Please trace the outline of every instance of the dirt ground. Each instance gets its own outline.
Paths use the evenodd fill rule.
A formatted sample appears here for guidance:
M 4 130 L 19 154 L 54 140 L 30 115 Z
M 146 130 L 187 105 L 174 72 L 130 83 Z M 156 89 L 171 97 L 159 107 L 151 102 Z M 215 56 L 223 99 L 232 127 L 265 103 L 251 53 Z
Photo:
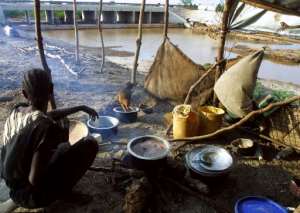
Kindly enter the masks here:
M 47 59 L 52 71 L 55 88 L 55 96 L 59 107 L 63 107 L 87 104 L 103 114 L 111 114 L 111 107 L 115 105 L 115 96 L 117 92 L 129 79 L 129 70 L 123 68 L 108 61 L 105 66 L 104 73 L 98 73 L 100 62 L 96 56 L 95 50 L 81 49 L 81 65 L 75 65 L 73 52 L 74 48 L 70 45 L 53 41 L 46 41 L 49 45 L 46 49 L 49 53 L 61 56 L 67 65 L 79 75 L 72 75 L 61 62 L 56 59 Z M 288 189 L 288 183 L 292 176 L 300 177 L 299 162 L 298 157 L 286 161 L 265 160 L 261 161 L 253 160 L 240 160 L 228 178 L 220 180 L 211 186 L 211 192 L 207 198 L 228 210 L 232 213 L 235 201 L 244 196 L 257 195 L 269 197 L 279 202 L 285 206 L 297 206 L 298 200 L 292 196 Z M 32 67 L 40 67 L 39 58 L 35 49 L 34 40 L 30 38 L 8 38 L 0 35 L 0 137 L 2 137 L 3 125 L 9 113 L 9 109 L 16 103 L 23 100 L 19 90 L 23 72 Z M 114 180 L 115 174 L 111 173 L 88 171 L 76 186 L 74 190 L 89 195 L 92 199 L 87 203 L 58 201 L 46 208 L 46 212 L 121 212 L 126 188 L 116 187 Z M 171 110 L 172 106 L 168 103 L 155 101 L 143 91 L 143 75 L 138 74 L 138 85 L 133 94 L 133 104 L 137 105 L 141 103 L 156 104 L 153 114 L 139 113 L 138 122 L 131 124 L 120 124 L 118 135 L 111 139 L 112 144 L 110 153 L 100 147 L 100 152 L 94 164 L 110 166 L 111 154 L 121 149 L 125 150 L 126 146 L 117 143 L 127 143 L 129 139 L 139 135 L 152 134 L 164 137 L 163 113 Z M 145 212 L 177 212 L 190 213 L 215 212 L 215 210 L 204 202 L 170 185 L 166 184 L 163 189 L 166 193 L 167 203 L 161 204 L 157 201 Z M 0 200 L 3 201 L 8 198 L 8 192 L 2 180 L 0 186 Z M 88 119 L 86 115 L 78 113 L 73 117 L 84 122 Z M 233 137 L 224 137 L 220 141 L 227 144 Z M 278 84 L 266 81 L 266 84 L 278 86 Z M 17 212 L 28 212 L 28 210 L 17 209 Z

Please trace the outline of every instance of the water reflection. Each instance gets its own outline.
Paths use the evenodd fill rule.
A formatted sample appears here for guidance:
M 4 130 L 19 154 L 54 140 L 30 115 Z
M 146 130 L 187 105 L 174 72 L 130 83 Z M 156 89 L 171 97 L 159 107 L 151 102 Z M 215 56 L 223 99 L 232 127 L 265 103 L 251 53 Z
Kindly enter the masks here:
M 176 45 L 187 55 L 194 61 L 201 64 L 208 63 L 212 63 L 215 61 L 217 45 L 217 41 L 214 40 L 205 35 L 196 34 L 187 29 L 169 29 L 169 36 L 172 42 Z M 264 78 L 295 83 L 300 85 L 300 77 L 299 66 L 293 66 L 276 64 L 265 59 L 259 72 L 259 77 Z M 104 29 L 104 40 L 106 46 L 115 46 L 117 50 L 120 50 L 134 52 L 136 47 L 136 43 L 137 29 Z M 140 61 L 153 61 L 157 50 L 162 41 L 162 29 L 143 29 L 143 35 L 142 46 L 140 54 Z M 97 30 L 92 30 L 80 30 L 80 44 L 83 46 L 96 47 L 100 45 L 99 38 Z M 61 30 L 57 31 L 48 31 L 44 33 L 45 35 L 56 39 L 58 34 L 61 40 L 73 43 L 74 41 L 74 34 L 72 30 Z M 258 48 L 258 47 L 267 46 L 263 44 L 258 44 L 251 42 L 238 42 L 228 41 L 226 46 L 231 47 L 237 44 L 243 44 Z M 300 47 L 300 45 L 268 45 L 272 48 L 279 48 L 283 49 L 286 48 L 295 49 Z M 112 57 L 118 61 L 120 61 L 131 65 L 134 57 L 120 58 Z M 236 54 L 226 52 L 225 57 L 232 57 Z

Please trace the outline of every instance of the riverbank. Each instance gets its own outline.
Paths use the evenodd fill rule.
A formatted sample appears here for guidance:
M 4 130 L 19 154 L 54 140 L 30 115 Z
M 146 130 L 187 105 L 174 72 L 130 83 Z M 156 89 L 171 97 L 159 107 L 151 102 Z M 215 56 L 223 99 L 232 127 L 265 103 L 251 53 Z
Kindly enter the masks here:
M 279 44 L 283 45 L 296 44 L 300 44 L 300 39 L 295 38 L 284 35 L 276 34 L 276 33 L 257 31 L 233 31 L 228 33 L 228 39 L 240 41 L 247 41 L 266 44 L 266 45 L 271 44 Z M 209 35 L 212 39 L 217 39 L 220 31 L 219 26 L 215 25 L 208 25 L 204 23 L 197 23 L 192 29 L 193 32 L 201 34 L 205 34 Z
M 53 25 L 46 24 L 42 24 L 40 28 L 44 31 L 53 30 L 73 30 L 74 26 L 69 24 Z M 101 25 L 103 29 L 136 29 L 138 28 L 138 24 L 103 24 Z M 32 31 L 36 30 L 33 24 L 29 24 L 29 25 L 24 23 L 22 24 L 15 24 L 17 23 L 13 24 L 13 25 L 18 27 L 19 29 Z M 98 25 L 96 24 L 78 24 L 78 28 L 79 30 L 84 29 L 98 29 Z M 144 29 L 158 28 L 162 28 L 164 24 L 148 24 L 144 23 L 143 26 Z M 170 23 L 168 27 L 171 28 L 184 28 L 184 24 L 174 24 Z

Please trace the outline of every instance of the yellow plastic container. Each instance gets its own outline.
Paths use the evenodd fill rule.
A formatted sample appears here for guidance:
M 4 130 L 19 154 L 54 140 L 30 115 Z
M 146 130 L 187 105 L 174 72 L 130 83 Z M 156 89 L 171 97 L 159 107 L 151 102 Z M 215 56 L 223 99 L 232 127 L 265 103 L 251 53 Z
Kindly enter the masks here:
M 211 106 L 203 106 L 198 108 L 199 118 L 199 127 L 200 135 L 208 134 L 214 132 L 220 128 L 222 124 L 224 113 L 225 115 L 225 111 L 223 109 Z
M 198 134 L 199 124 L 199 117 L 196 112 L 192 112 L 192 110 L 191 105 L 179 105 L 174 108 L 173 113 L 173 135 L 174 139 L 180 139 L 182 138 L 194 136 Z

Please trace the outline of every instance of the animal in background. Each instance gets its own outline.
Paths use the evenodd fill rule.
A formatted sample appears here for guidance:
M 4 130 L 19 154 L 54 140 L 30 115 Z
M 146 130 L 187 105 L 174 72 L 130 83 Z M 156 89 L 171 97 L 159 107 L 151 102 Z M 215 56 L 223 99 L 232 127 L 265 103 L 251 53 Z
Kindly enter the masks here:
M 134 85 L 132 83 L 128 82 L 127 82 L 125 87 L 119 91 L 117 95 L 117 99 L 119 103 L 120 104 L 124 111 L 128 111 L 130 108 L 131 97 L 132 89 Z

